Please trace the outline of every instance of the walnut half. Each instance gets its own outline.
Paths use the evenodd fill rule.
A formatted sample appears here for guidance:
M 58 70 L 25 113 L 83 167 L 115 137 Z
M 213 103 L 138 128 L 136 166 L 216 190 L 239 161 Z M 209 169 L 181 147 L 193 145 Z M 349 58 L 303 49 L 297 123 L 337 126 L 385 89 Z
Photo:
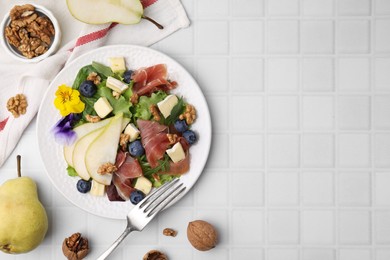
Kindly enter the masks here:
M 174 230 L 170 228 L 165 228 L 163 231 L 163 235 L 168 236 L 176 237 L 175 236 L 177 235 L 177 231 Z
M 193 123 L 196 119 L 197 117 L 195 107 L 193 105 L 187 104 L 184 112 L 180 115 L 179 114 L 179 119 L 182 120 L 186 120 L 186 123 L 189 125 Z
M 116 170 L 117 172 L 117 168 L 114 164 L 107 162 L 109 163 L 105 163 L 98 168 L 97 172 L 102 175 L 107 174 L 111 174 L 115 172 Z
M 62 246 L 62 250 L 64 254 L 67 258 L 69 260 L 77 260 L 85 258 L 89 251 L 88 240 L 87 238 L 82 237 L 80 233 L 74 233 L 74 234 L 64 240 Z
M 21 94 L 17 94 L 17 95 L 8 99 L 7 104 L 7 110 L 12 113 L 12 115 L 16 118 L 17 118 L 21 115 L 25 114 L 28 105 L 27 100 L 25 95 Z
M 91 123 L 95 123 L 101 121 L 101 118 L 98 116 L 94 116 L 87 114 L 85 117 L 87 121 Z

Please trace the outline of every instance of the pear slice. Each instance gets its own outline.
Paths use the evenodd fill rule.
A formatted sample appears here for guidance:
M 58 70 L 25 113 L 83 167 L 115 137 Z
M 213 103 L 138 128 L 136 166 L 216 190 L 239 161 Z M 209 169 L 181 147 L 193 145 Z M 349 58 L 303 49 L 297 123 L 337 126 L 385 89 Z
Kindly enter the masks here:
M 99 167 L 104 164 L 107 163 L 115 164 L 116 157 L 117 153 L 120 136 L 122 129 L 123 114 L 121 113 L 112 118 L 112 120 L 104 129 L 96 139 L 91 143 L 86 152 L 85 157 L 85 164 L 89 174 L 94 180 L 102 184 L 106 185 L 110 185 L 112 177 L 112 174 L 99 174 L 98 171 Z
M 108 124 L 110 122 L 110 118 L 94 123 L 86 123 L 79 126 L 73 129 L 74 132 L 76 132 L 77 139 L 74 143 L 68 146 L 64 146 L 64 157 L 69 166 L 74 167 L 73 160 L 73 151 L 76 144 L 80 139 L 89 133 Z
M 139 23 L 143 15 L 143 6 L 139 0 L 67 0 L 67 5 L 70 12 L 75 18 L 85 23 L 92 24 L 102 24 L 110 22 L 115 22 L 123 24 L 134 24 Z
M 72 156 L 73 167 L 81 178 L 88 181 L 91 177 L 87 169 L 85 162 L 85 156 L 88 148 L 99 136 L 113 119 L 113 117 L 106 119 L 94 124 L 95 125 L 102 122 L 106 122 L 104 124 L 100 124 L 101 127 L 93 130 L 77 140 L 74 145 Z M 126 126 L 130 120 L 129 118 L 122 118 L 121 132 Z
M 72 155 L 73 166 L 75 170 L 81 178 L 85 180 L 89 180 L 90 178 L 85 162 L 85 155 L 87 150 L 90 145 L 104 130 L 107 126 L 107 125 L 100 128 L 94 130 L 80 139 L 80 140 L 76 142 L 73 151 Z

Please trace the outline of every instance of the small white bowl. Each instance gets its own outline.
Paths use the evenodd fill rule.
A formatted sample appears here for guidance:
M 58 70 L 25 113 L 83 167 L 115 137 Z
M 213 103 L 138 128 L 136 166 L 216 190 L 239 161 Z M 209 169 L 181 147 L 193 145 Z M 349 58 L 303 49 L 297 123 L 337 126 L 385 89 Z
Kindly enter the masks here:
M 35 7 L 35 11 L 40 15 L 43 15 L 50 19 L 53 25 L 55 30 L 55 34 L 50 45 L 48 50 L 43 54 L 36 57 L 30 59 L 22 55 L 14 46 L 10 45 L 5 36 L 5 28 L 9 25 L 11 21 L 10 17 L 9 12 L 7 13 L 2 21 L 0 26 L 1 30 L 0 40 L 2 45 L 9 55 L 10 55 L 17 60 L 28 63 L 34 63 L 42 60 L 46 58 L 52 54 L 57 50 L 60 45 L 61 39 L 61 32 L 60 27 L 57 20 L 54 16 L 51 11 L 42 6 L 34 4 L 30 4 Z M 22 5 L 24 4 L 19 4 Z

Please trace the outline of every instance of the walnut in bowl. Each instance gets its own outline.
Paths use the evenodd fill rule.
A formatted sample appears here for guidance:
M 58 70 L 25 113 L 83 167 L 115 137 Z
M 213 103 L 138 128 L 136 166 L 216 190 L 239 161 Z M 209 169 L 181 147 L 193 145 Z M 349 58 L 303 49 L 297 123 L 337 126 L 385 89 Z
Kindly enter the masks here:
M 38 5 L 28 4 L 17 5 L 12 8 L 8 14 L 6 14 L 1 24 L 2 31 L 0 37 L 2 45 L 8 53 L 19 61 L 28 62 L 37 62 L 49 56 L 56 51 L 60 44 L 61 34 L 58 22 L 51 12 L 44 7 Z

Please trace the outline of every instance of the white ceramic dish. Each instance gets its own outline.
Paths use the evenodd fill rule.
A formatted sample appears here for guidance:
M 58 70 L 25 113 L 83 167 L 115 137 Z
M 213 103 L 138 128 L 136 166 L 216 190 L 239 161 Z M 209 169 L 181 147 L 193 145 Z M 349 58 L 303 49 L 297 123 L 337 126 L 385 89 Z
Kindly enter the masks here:
M 63 147 L 55 142 L 50 130 L 61 117 L 54 105 L 55 92 L 60 84 L 66 84 L 71 86 L 80 68 L 84 66 L 92 63 L 92 61 L 108 64 L 108 58 L 121 56 L 125 57 L 128 68 L 133 69 L 163 63 L 167 64 L 169 78 L 178 82 L 179 86 L 173 92 L 180 96 L 184 96 L 185 100 L 194 105 L 197 110 L 198 117 L 192 128 L 197 134 L 199 139 L 190 149 L 191 158 L 190 171 L 185 174 L 181 177 L 187 187 L 186 192 L 193 186 L 202 172 L 207 160 L 210 148 L 211 140 L 211 123 L 209 110 L 205 99 L 200 88 L 190 74 L 178 63 L 166 55 L 149 48 L 130 45 L 120 45 L 116 46 L 108 46 L 97 49 L 87 53 L 75 60 L 62 70 L 52 82 L 44 96 L 38 113 L 37 124 L 37 130 L 39 149 L 48 176 L 57 190 L 61 193 L 71 202 L 78 207 L 99 216 L 116 219 L 125 219 L 126 214 L 133 206 L 129 201 L 123 202 L 110 202 L 106 196 L 102 197 L 96 197 L 89 194 L 83 194 L 78 192 L 76 188 L 76 183 L 79 178 L 68 176 L 66 171 L 67 165 L 63 156 Z
M 61 30 L 59 24 L 57 20 L 51 11 L 44 7 L 36 4 L 32 4 L 35 8 L 36 12 L 41 15 L 42 14 L 50 19 L 53 25 L 55 30 L 55 34 L 52 40 L 52 42 L 48 50 L 43 54 L 33 58 L 29 59 L 22 55 L 15 47 L 8 43 L 7 39 L 5 37 L 5 28 L 10 24 L 11 20 L 8 12 L 4 17 L 2 21 L 0 26 L 1 30 L 0 39 L 2 45 L 8 54 L 17 60 L 27 63 L 33 63 L 38 62 L 48 57 L 57 51 L 60 45 L 61 41 Z M 18 4 L 21 5 L 23 4 Z

